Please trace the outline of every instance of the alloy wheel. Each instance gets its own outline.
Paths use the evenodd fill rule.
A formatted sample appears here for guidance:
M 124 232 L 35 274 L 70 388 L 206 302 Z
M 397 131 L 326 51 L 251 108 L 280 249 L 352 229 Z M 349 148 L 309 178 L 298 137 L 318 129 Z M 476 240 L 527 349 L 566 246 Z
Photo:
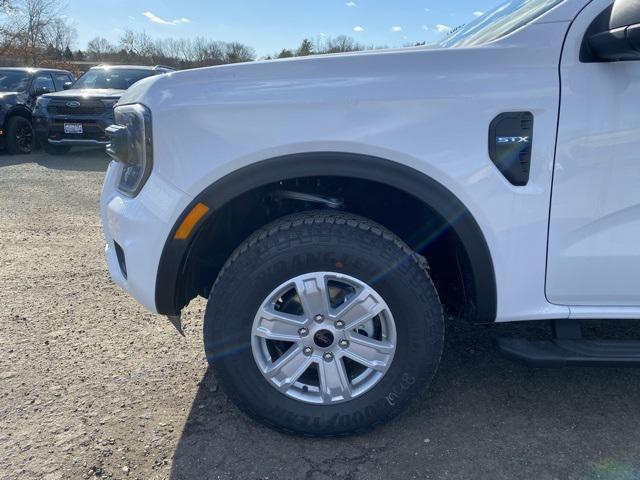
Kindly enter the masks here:
M 263 375 L 272 386 L 287 396 L 303 402 L 327 405 L 348 401 L 367 392 L 381 380 L 392 363 L 396 347 L 396 329 L 391 311 L 381 296 L 369 285 L 353 277 L 331 272 L 315 272 L 298 276 L 280 285 L 264 301 L 255 317 L 252 330 L 252 350 L 255 361 Z
M 19 126 L 15 134 L 16 139 L 16 143 L 20 152 L 25 153 L 30 153 L 33 148 L 33 128 L 28 124 L 26 123 Z

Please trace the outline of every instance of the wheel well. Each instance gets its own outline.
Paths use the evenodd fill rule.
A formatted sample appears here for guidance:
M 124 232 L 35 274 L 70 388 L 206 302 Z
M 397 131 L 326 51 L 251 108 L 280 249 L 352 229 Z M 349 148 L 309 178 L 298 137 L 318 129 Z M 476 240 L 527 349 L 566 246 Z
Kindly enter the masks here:
M 221 268 L 237 246 L 256 230 L 277 219 L 293 213 L 321 208 L 321 200 L 313 200 L 313 195 L 340 203 L 344 210 L 369 218 L 383 225 L 401 238 L 415 251 L 426 257 L 430 266 L 430 272 L 439 294 L 448 313 L 471 320 L 475 320 L 475 289 L 470 260 L 458 236 L 450 224 L 435 210 L 420 200 L 396 188 L 379 182 L 356 178 L 329 176 L 318 176 L 292 179 L 268 184 L 248 191 L 230 201 L 208 218 L 199 230 L 190 248 L 178 286 L 178 303 L 185 304 L 197 295 L 207 296 Z M 280 192 L 297 192 L 307 194 L 311 197 L 289 198 Z
M 13 117 L 22 117 L 28 120 L 29 121 L 31 121 L 32 117 L 31 113 L 27 110 L 23 108 L 15 108 L 15 109 L 9 112 L 6 118 L 6 121 Z
M 30 122 L 32 121 L 32 116 L 30 112 L 24 108 L 14 108 L 13 110 L 9 111 L 4 120 L 4 128 L 7 129 L 8 125 L 10 119 L 16 117 L 20 117 L 24 118 Z

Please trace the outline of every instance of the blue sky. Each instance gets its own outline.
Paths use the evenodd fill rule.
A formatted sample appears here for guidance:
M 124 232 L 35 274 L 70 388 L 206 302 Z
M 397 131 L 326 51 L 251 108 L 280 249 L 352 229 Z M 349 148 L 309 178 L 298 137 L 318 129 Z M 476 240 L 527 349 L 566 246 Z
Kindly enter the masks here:
M 243 42 L 255 48 L 259 56 L 275 53 L 283 48 L 295 48 L 305 36 L 314 39 L 324 36 L 350 35 L 363 44 L 386 45 L 392 47 L 420 41 L 435 41 L 449 28 L 469 22 L 474 16 L 498 4 L 500 0 L 264 0 L 92 0 L 70 0 L 66 15 L 75 22 L 79 35 L 76 47 L 84 48 L 89 40 L 96 36 L 103 36 L 116 43 L 123 29 L 143 30 L 155 37 L 190 37 L 203 36 L 217 40 Z

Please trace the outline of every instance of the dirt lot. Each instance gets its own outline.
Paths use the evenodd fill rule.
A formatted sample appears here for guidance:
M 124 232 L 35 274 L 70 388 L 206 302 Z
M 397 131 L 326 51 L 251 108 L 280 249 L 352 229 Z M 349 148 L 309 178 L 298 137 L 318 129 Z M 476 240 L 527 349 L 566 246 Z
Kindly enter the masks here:
M 546 326 L 501 326 L 489 329 L 450 322 L 444 360 L 434 384 L 408 412 L 389 425 L 364 436 L 339 440 L 309 440 L 277 434 L 248 420 L 227 401 L 206 366 L 201 346 L 201 319 L 205 302 L 195 302 L 185 311 L 183 339 L 164 318 L 146 312 L 110 282 L 105 266 L 98 203 L 100 188 L 107 160 L 100 151 L 79 151 L 63 157 L 49 157 L 41 153 L 26 157 L 0 157 L 0 479 L 78 479 L 82 478 L 191 479 L 414 479 L 640 479 L 640 370 L 596 369 L 535 370 L 515 365 L 495 354 L 490 341 L 495 334 L 540 336 L 546 334 Z M 620 321 L 612 332 L 617 336 L 640 338 L 640 325 Z M 605 331 L 596 321 L 590 332 Z

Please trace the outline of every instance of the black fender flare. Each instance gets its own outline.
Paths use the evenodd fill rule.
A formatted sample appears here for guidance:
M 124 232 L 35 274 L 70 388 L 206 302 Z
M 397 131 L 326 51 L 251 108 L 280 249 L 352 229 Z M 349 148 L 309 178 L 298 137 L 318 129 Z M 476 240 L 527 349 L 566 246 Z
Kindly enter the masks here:
M 476 293 L 474 323 L 491 323 L 495 321 L 497 309 L 497 292 L 494 267 L 490 251 L 483 233 L 473 216 L 460 200 L 443 185 L 421 172 L 398 162 L 361 154 L 334 152 L 319 152 L 288 155 L 261 161 L 234 171 L 203 190 L 184 211 L 174 226 L 165 244 L 157 273 L 155 298 L 157 312 L 164 315 L 179 315 L 176 299 L 177 286 L 184 262 L 190 247 L 190 240 L 175 240 L 174 235 L 179 225 L 196 204 L 201 203 L 210 208 L 195 228 L 200 228 L 215 211 L 238 196 L 256 188 L 287 179 L 322 176 L 352 177 L 382 183 L 401 190 L 423 202 L 440 214 L 451 226 L 460 239 L 470 261 Z M 198 236 L 196 231 L 190 238 Z
M 9 110 L 5 112 L 3 119 L 2 117 L 2 122 L 3 128 L 6 128 L 6 124 L 8 120 L 12 117 L 16 116 L 20 116 L 26 118 L 31 122 L 33 122 L 32 117 L 32 111 L 24 105 L 13 105 Z
M 17 105 L 10 108 L 10 110 L 6 113 L 6 117 L 8 117 L 18 115 L 22 116 L 27 117 L 30 119 L 32 118 L 32 112 L 30 109 L 23 105 Z

